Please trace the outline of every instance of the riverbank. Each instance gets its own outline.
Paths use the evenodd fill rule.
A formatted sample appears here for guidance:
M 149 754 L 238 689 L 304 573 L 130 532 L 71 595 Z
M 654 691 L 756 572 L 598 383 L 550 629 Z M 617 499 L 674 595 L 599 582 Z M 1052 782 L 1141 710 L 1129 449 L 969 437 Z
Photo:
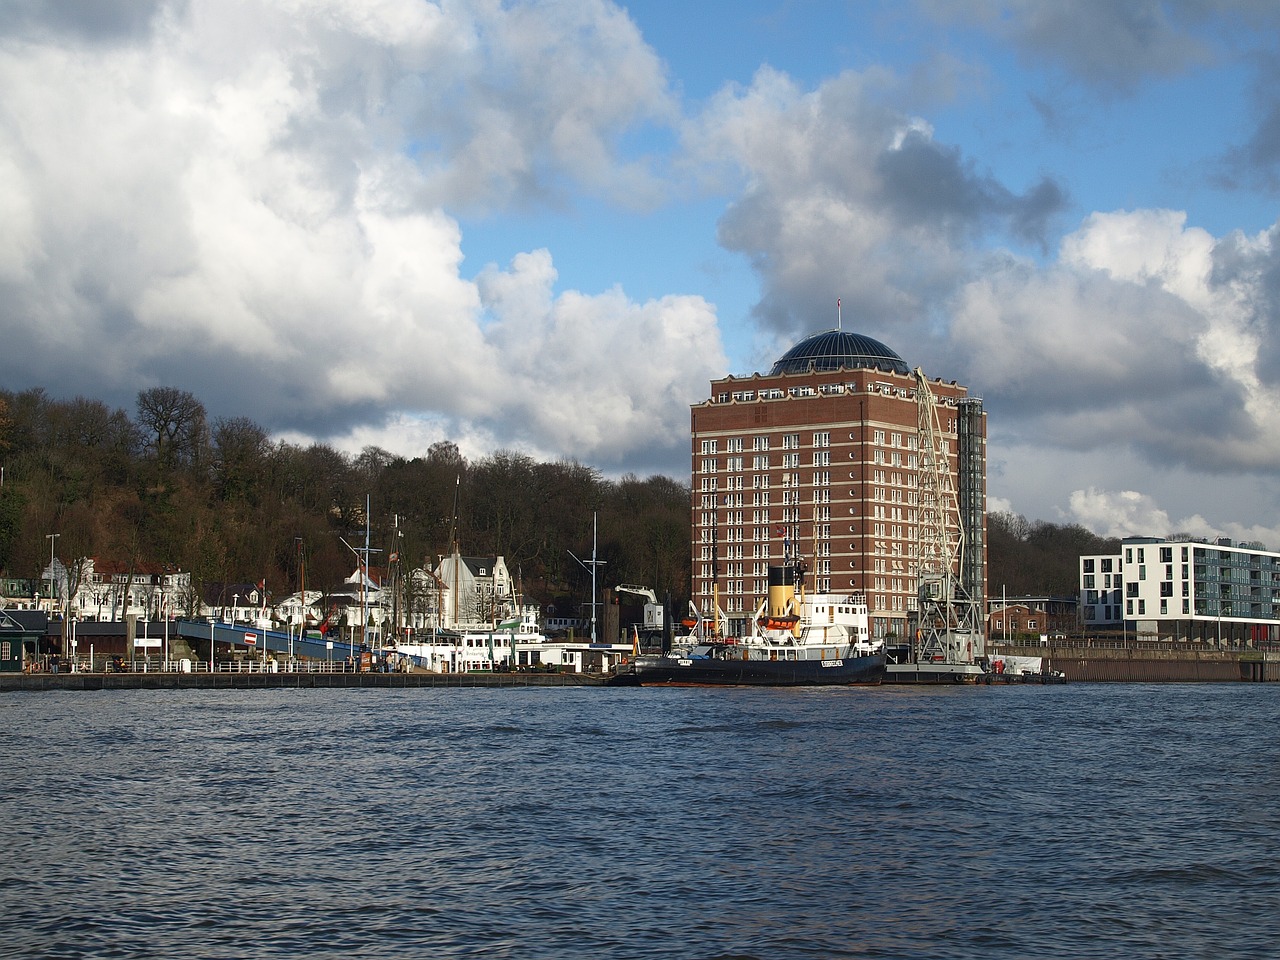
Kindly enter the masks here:
M 470 687 L 483 688 L 509 687 L 598 686 L 603 684 L 603 678 L 587 674 L 522 672 L 518 673 L 469 673 L 443 674 L 427 672 L 395 673 L 364 672 L 356 673 L 263 672 L 259 673 L 192 673 L 148 672 L 0 674 L 0 692 L 70 690 L 196 689 L 204 690 L 305 688 L 364 688 Z
M 1223 650 L 1156 644 L 1146 647 L 1109 647 L 1066 642 L 1048 646 L 1002 646 L 1000 652 L 1011 655 L 1041 657 L 1046 666 L 1064 672 L 1068 682 L 1280 682 L 1280 652 L 1268 650 Z

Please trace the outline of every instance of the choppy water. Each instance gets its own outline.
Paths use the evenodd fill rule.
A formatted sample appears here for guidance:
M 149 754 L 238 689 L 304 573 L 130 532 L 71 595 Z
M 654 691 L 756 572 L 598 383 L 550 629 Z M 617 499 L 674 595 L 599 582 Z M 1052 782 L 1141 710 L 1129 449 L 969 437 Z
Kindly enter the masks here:
M 751 690 L 550 689 L 44 693 L 1 697 L 0 808 L 0 955 L 30 957 L 820 958 L 1275 957 L 1280 949 L 1280 685 L 1077 685 L 1054 688 Z

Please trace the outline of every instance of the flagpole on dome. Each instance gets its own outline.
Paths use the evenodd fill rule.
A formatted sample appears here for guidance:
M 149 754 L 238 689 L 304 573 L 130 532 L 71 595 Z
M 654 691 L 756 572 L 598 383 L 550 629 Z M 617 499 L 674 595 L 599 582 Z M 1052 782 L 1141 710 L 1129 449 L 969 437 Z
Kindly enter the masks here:
M 837 300 L 837 311 L 838 325 L 837 329 L 842 331 L 842 313 L 841 300 L 839 297 Z

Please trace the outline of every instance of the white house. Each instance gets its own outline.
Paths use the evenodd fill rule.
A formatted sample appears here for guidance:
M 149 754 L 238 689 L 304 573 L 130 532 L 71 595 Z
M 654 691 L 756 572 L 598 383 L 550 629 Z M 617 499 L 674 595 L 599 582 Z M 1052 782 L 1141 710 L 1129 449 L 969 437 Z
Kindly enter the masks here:
M 467 557 L 456 553 L 442 558 L 430 576 L 437 585 L 441 603 L 438 625 L 445 629 L 462 629 L 469 626 L 482 626 L 502 621 L 518 613 L 512 580 L 503 556 L 483 557 Z
M 97 558 L 84 558 L 67 564 L 57 559 L 41 573 L 45 591 L 52 583 L 55 599 L 54 610 L 68 610 L 73 618 L 83 620 L 122 620 L 131 615 L 144 620 L 158 620 L 186 614 L 193 603 L 190 573 L 146 564 L 131 565 Z M 69 606 L 65 599 L 74 586 Z

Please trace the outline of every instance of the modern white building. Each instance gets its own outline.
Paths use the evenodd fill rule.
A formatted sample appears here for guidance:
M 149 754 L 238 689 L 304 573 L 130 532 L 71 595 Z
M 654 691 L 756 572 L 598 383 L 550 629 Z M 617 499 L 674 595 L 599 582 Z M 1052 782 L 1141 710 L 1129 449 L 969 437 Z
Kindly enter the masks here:
M 1254 542 L 1236 543 L 1224 538 L 1212 542 L 1153 538 L 1125 538 L 1119 554 L 1079 557 L 1081 615 L 1086 629 L 1124 631 L 1156 639 L 1193 640 L 1237 646 L 1280 642 L 1280 554 Z

